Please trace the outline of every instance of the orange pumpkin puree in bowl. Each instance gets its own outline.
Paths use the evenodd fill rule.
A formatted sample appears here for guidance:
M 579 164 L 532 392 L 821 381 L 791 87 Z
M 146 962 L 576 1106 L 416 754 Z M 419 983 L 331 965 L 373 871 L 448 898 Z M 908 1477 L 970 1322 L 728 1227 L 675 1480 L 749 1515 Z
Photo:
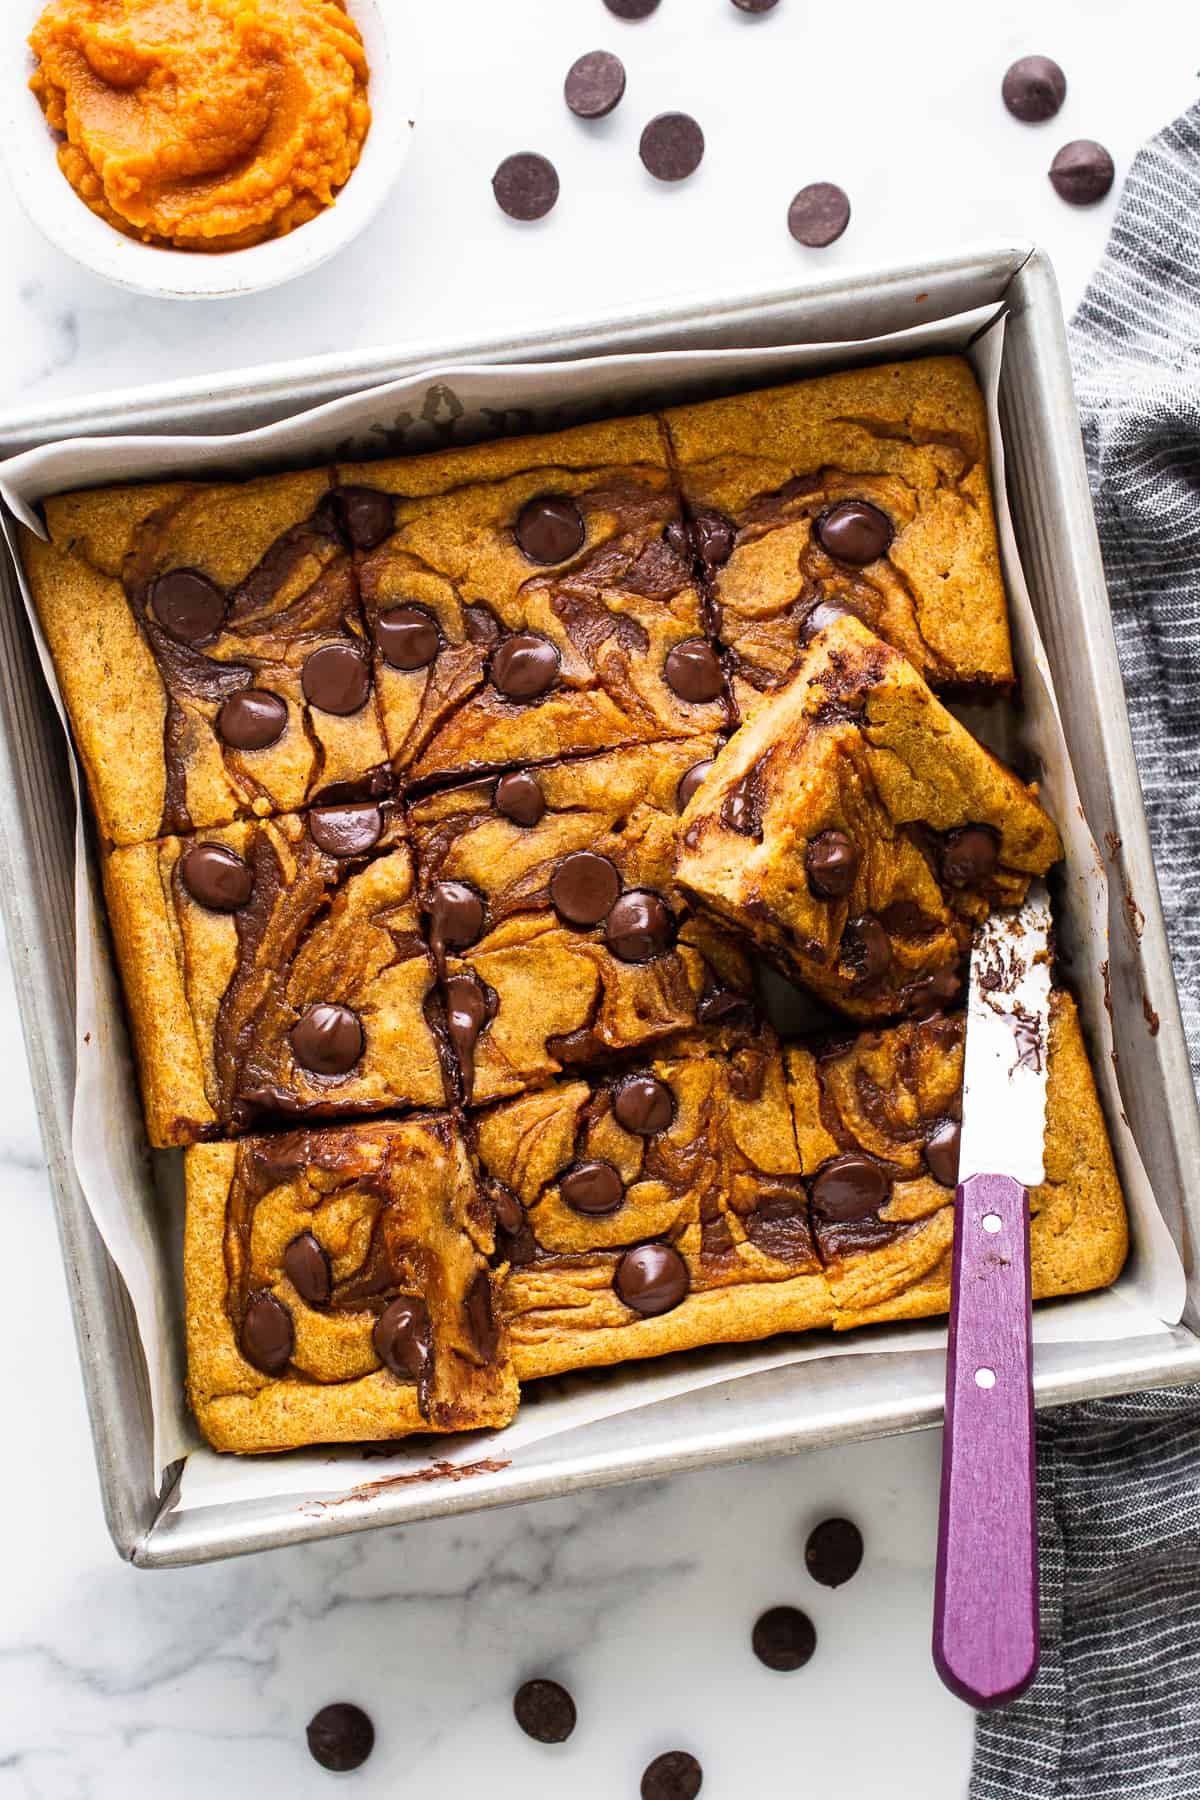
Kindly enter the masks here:
M 29 38 L 38 64 L 30 83 L 52 128 L 63 136 L 57 154 L 61 171 L 87 206 L 122 232 L 149 243 L 189 250 L 232 250 L 285 234 L 331 205 L 358 162 L 371 117 L 367 94 L 369 71 L 360 33 L 340 0 L 50 0 Z

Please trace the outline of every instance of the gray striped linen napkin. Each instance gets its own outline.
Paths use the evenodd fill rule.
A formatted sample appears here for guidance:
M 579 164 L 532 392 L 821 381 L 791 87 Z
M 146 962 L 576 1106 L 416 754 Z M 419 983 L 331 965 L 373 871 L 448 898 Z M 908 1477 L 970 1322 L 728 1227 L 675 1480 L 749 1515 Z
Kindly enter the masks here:
M 1133 162 L 1103 260 L 1072 323 L 1070 337 L 1087 456 L 1129 709 L 1182 1003 L 1193 1075 L 1200 1073 L 1200 913 L 1194 888 L 1200 872 L 1200 110 L 1198 105 L 1152 140 Z M 1200 1387 L 1080 1404 L 1040 1415 L 1037 1433 L 1042 1582 L 1042 1667 L 1031 1692 L 1006 1710 L 979 1718 L 969 1800 L 1193 1800 L 1200 1796 Z

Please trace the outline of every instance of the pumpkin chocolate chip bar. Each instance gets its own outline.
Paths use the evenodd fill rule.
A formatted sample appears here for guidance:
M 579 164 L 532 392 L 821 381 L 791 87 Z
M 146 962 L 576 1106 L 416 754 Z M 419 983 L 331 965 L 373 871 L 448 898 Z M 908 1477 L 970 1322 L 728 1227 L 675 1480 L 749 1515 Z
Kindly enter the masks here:
M 563 754 L 714 732 L 726 719 L 724 686 L 658 421 L 636 418 L 338 470 L 338 486 L 356 544 L 362 601 L 375 645 L 377 682 L 393 766 L 403 781 L 548 760 Z
M 995 906 L 1019 905 L 1033 876 L 1043 874 L 1063 853 L 1057 831 L 1030 789 L 977 742 L 944 708 L 909 662 L 851 617 L 841 617 L 816 634 L 789 686 L 766 702 L 726 745 L 684 814 L 677 877 L 684 891 L 719 919 L 741 930 L 763 953 L 827 1003 L 861 1020 L 944 1006 L 959 993 L 961 961 L 974 926 Z
M 401 1106 L 441 1106 L 446 1099 L 444 1050 L 433 1009 L 434 965 L 420 931 L 410 856 L 390 803 L 364 802 L 264 820 L 242 821 L 198 835 L 115 849 L 104 862 L 105 890 L 131 1020 L 151 1144 L 167 1146 L 248 1130 L 256 1120 L 277 1115 L 362 1115 Z
M 439 791 L 408 806 L 408 822 L 427 933 L 442 977 L 449 1034 L 460 1063 L 464 1099 L 477 1105 L 546 1081 L 568 1068 L 603 1061 L 692 1025 L 747 1011 L 753 991 L 752 971 L 744 950 L 721 928 L 691 914 L 674 880 L 681 797 L 716 748 L 713 738 L 697 738 L 564 759 Z
M 840 609 L 854 614 L 905 655 L 932 686 L 1005 690 L 1014 682 L 1008 623 L 987 470 L 987 424 L 983 400 L 970 367 L 961 356 L 938 356 L 845 372 L 667 411 L 664 420 L 697 554 L 738 705 L 748 716 L 763 695 L 787 683 L 813 630 Z
M 51 650 L 102 835 L 110 843 L 125 844 L 295 809 L 322 798 L 368 797 L 389 791 L 390 780 L 351 559 L 329 496 L 329 473 L 315 470 L 234 484 L 125 487 L 62 496 L 45 501 L 48 542 L 22 531 L 22 553 L 34 600 Z
M 214 1448 L 244 1453 L 504 1425 L 516 1411 L 518 1395 L 487 1264 L 494 1242 L 491 1210 L 482 1200 L 460 1131 L 449 1116 L 324 1128 L 194 1147 L 185 1158 L 187 1201 L 184 1261 L 188 1342 L 188 1390 L 195 1417 Z

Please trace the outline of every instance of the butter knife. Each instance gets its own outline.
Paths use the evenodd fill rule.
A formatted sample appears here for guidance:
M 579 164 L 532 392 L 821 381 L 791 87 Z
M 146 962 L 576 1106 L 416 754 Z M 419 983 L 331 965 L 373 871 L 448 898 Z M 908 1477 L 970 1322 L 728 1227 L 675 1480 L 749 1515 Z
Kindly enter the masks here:
M 1043 882 L 1033 883 L 1023 908 L 994 913 L 977 931 L 972 945 L 965 1047 L 959 1180 L 956 1195 L 933 1641 L 934 1662 L 945 1685 L 973 1706 L 984 1709 L 1005 1705 L 1025 1690 L 1036 1676 L 1039 1655 L 1037 1546 L 1028 1192 L 1043 1181 L 1051 961 L 1049 900 Z

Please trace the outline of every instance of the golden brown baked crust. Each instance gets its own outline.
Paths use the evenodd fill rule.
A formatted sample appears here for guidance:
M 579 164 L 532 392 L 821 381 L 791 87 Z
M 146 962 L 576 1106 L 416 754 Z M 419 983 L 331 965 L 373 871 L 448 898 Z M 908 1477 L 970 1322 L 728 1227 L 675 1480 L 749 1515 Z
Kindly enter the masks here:
M 849 616 L 817 633 L 790 684 L 757 711 L 727 744 L 684 814 L 678 880 L 699 903 L 746 932 L 761 950 L 825 1001 L 864 1020 L 948 1003 L 958 991 L 957 966 L 975 925 L 995 905 L 1019 905 L 1033 875 L 1042 875 L 1062 854 L 1058 834 L 1031 790 L 994 758 L 946 711 L 908 661 Z
M 833 1312 L 812 1238 L 781 1057 L 770 1040 L 719 1056 L 696 1036 L 605 1080 L 589 1075 L 501 1104 L 476 1121 L 480 1166 L 521 1214 L 515 1231 L 499 1234 L 498 1254 L 507 1260 L 500 1296 L 517 1372 L 522 1379 L 713 1343 L 744 1340 L 831 1323 Z M 646 1315 L 620 1297 L 625 1254 L 637 1246 L 668 1250 L 662 1312 Z M 618 1116 L 629 1084 L 649 1077 L 669 1122 L 646 1136 L 625 1127 Z M 598 1162 L 615 1173 L 601 1178 L 620 1195 L 616 1208 L 597 1217 L 570 1205 L 572 1173 Z
M 939 356 L 851 371 L 665 412 L 664 418 L 685 501 L 710 551 L 709 578 L 739 705 L 749 713 L 760 695 L 786 682 L 798 661 L 806 619 L 822 602 L 848 608 L 908 657 L 932 685 L 1011 686 L 1013 667 L 987 468 L 987 427 L 983 400 L 967 361 L 957 356 Z M 821 544 L 819 520 L 846 501 L 864 501 L 881 510 L 895 534 L 889 548 L 864 563 L 835 556 Z
M 494 1314 L 487 1259 L 494 1246 L 489 1208 L 482 1202 L 462 1139 L 452 1120 L 443 1115 L 402 1122 L 340 1127 L 196 1147 L 188 1152 L 185 1270 L 190 1402 L 207 1439 L 218 1451 L 263 1452 L 325 1442 L 370 1440 L 502 1425 L 512 1418 L 519 1398 L 502 1327 Z M 386 1367 L 375 1341 L 377 1321 L 403 1296 L 415 1301 Z
M 810 1183 L 812 1222 L 835 1310 L 835 1329 L 942 1313 L 949 1309 L 953 1206 L 965 1023 L 963 1015 L 940 1015 L 865 1034 L 821 1057 L 799 1046 L 788 1050 L 788 1074 L 802 1168 Z M 1126 1210 L 1074 1003 L 1067 993 L 1051 994 L 1044 1183 L 1031 1193 L 1031 1270 L 1035 1299 L 1110 1286 L 1123 1268 L 1129 1243 Z M 885 1205 L 864 1211 L 842 1205 L 823 1211 L 818 1173 L 838 1157 L 862 1155 L 875 1160 L 891 1177 Z
M 356 1114 L 403 1105 L 442 1105 L 445 1095 L 438 1040 L 424 1013 L 435 971 L 420 932 L 409 852 L 385 802 L 378 811 L 379 845 L 363 855 L 344 857 L 320 849 L 303 815 L 234 823 L 188 841 L 175 838 L 115 850 L 105 859 L 105 887 L 138 1057 L 150 1143 L 164 1147 L 246 1128 L 256 1118 L 275 1113 Z M 302 1065 L 291 1037 L 312 1007 L 348 1007 L 361 1023 L 363 1051 L 344 1074 L 324 1074 Z M 243 905 L 227 911 L 200 902 L 185 880 L 189 854 L 214 848 L 239 860 L 251 892 Z
M 49 544 L 22 531 L 21 551 L 105 838 L 121 844 L 295 808 L 331 791 L 385 792 L 387 755 L 373 692 L 352 564 L 327 503 L 329 472 L 317 470 L 234 484 L 121 488 L 61 496 L 45 502 Z M 271 695 L 278 714 L 272 741 L 248 748 L 224 704 L 250 691 Z M 363 659 L 362 701 L 347 712 L 331 710 L 346 704 L 313 654 L 336 646 Z M 189 596 L 169 584 L 182 570 L 195 578 Z
M 705 619 L 658 422 L 645 417 L 582 427 L 559 433 L 338 469 L 342 488 L 367 487 L 394 495 L 393 530 L 382 543 L 360 554 L 359 572 L 364 608 L 374 631 L 381 617 L 402 608 L 417 608 L 436 624 L 438 642 L 433 661 L 405 670 L 377 658 L 377 681 L 395 769 L 414 777 L 547 760 L 559 754 L 715 731 L 725 720 L 718 667 L 705 642 Z M 548 663 L 544 689 L 518 697 L 503 670 L 506 641 L 532 633 Z M 671 652 L 690 642 L 706 667 L 678 672 Z M 524 509 L 550 498 L 561 516 L 523 524 Z M 523 541 L 546 553 L 542 561 L 522 550 Z
M 409 806 L 408 820 L 433 952 L 450 984 L 472 983 L 479 1000 L 477 1034 L 460 1022 L 455 1034 L 467 1099 L 479 1105 L 546 1081 L 570 1067 L 596 1063 L 699 1022 L 721 1016 L 753 994 L 752 972 L 743 950 L 726 932 L 690 915 L 674 879 L 681 781 L 697 763 L 713 755 L 715 739 L 691 739 L 548 763 L 499 785 L 493 777 L 439 792 Z M 463 887 L 483 903 L 467 935 L 455 934 L 452 901 Z M 534 823 L 521 824 L 502 811 L 515 784 L 517 801 L 545 809 Z M 564 880 L 588 906 L 560 915 L 554 898 Z M 643 907 L 662 929 L 648 934 L 621 928 Z

